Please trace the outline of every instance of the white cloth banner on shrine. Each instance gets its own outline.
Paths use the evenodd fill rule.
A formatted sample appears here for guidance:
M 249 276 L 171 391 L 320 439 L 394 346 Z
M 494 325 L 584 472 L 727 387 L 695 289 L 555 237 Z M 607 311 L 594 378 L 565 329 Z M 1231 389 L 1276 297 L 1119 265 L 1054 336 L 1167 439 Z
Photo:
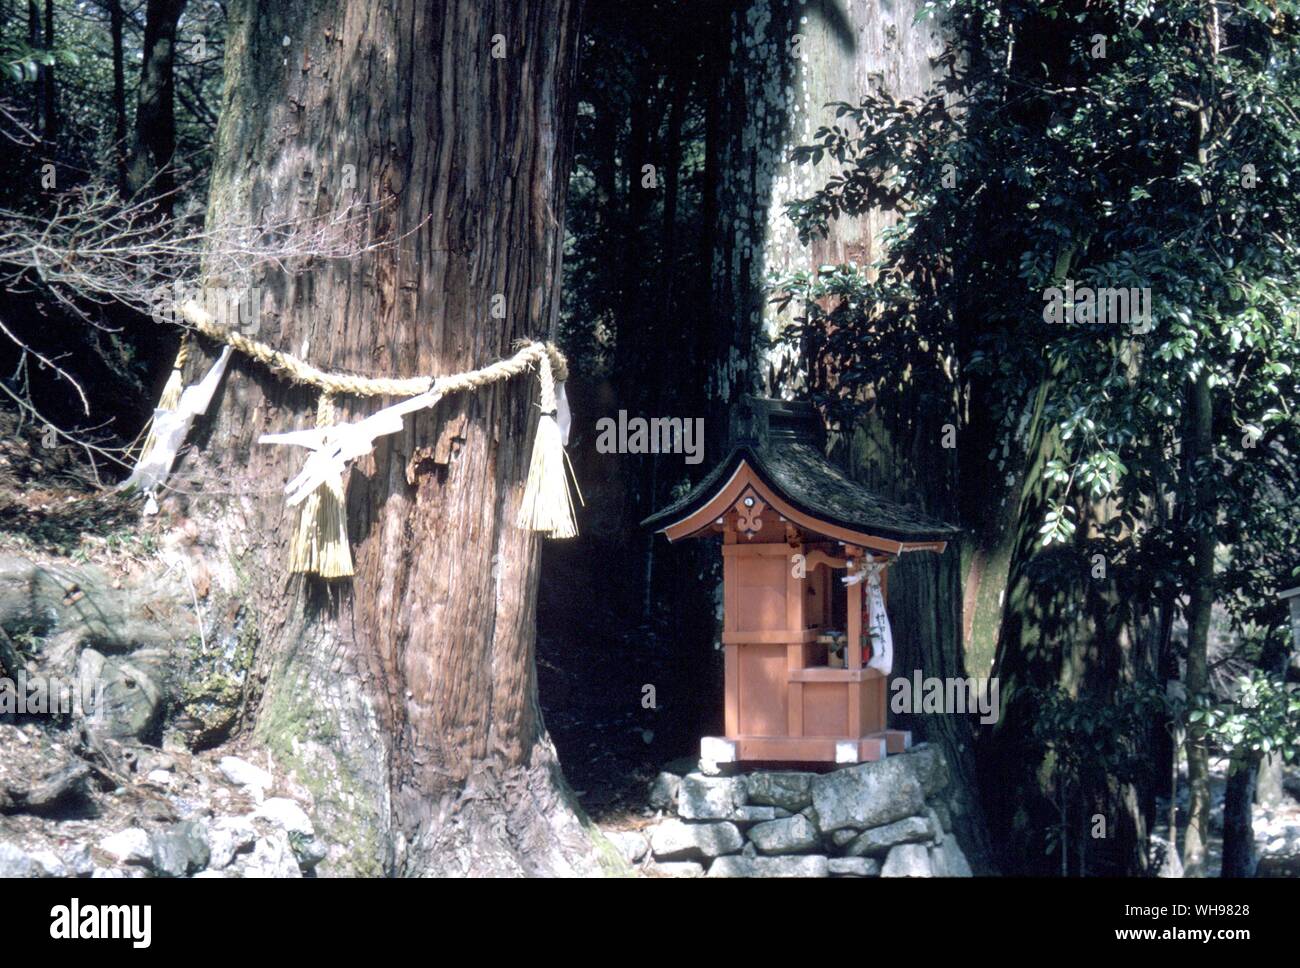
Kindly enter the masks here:
M 892 633 L 883 597 L 880 576 L 886 566 L 882 563 L 876 564 L 868 560 L 866 567 L 868 574 L 869 627 L 871 635 L 873 654 L 867 666 L 880 670 L 886 676 L 892 672 L 893 652 Z
M 893 651 L 892 632 L 885 606 L 880 578 L 886 566 L 886 562 L 875 562 L 871 556 L 867 556 L 856 572 L 845 576 L 842 580 L 845 585 L 857 584 L 865 580 L 867 585 L 866 592 L 868 608 L 867 629 L 872 645 L 872 655 L 866 666 L 879 670 L 886 676 L 892 672 Z

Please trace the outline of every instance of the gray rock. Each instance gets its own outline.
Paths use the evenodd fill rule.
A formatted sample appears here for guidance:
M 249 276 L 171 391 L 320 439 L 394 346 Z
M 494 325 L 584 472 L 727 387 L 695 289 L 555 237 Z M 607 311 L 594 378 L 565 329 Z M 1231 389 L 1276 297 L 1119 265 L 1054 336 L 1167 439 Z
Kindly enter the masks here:
M 164 697 L 161 683 L 165 680 L 168 651 L 161 649 L 148 648 L 137 650 L 128 657 L 107 657 L 90 648 L 82 650 L 78 671 L 83 696 L 99 696 L 99 701 L 93 710 L 88 710 L 87 725 L 95 734 L 119 740 L 136 740 L 149 733 L 157 721 Z
M 0 842 L 0 878 L 30 878 L 39 877 L 44 875 L 43 869 L 36 859 L 12 843 Z
M 928 849 L 920 844 L 900 844 L 891 849 L 882 867 L 880 877 L 933 877 L 933 870 Z
M 972 871 L 966 858 L 955 838 L 948 837 L 941 846 L 930 848 L 930 857 L 932 869 L 935 876 L 946 877 L 973 877 Z
M 43 849 L 34 852 L 29 855 L 32 861 L 36 863 L 40 870 L 39 876 L 54 878 L 64 878 L 72 876 L 61 858 L 51 850 Z
M 944 842 L 945 836 L 945 831 L 941 820 L 933 808 L 927 807 L 926 813 L 931 832 L 931 837 L 936 845 L 940 845 Z
M 829 876 L 828 857 L 813 855 L 790 855 L 786 856 L 759 856 L 751 858 L 742 856 L 730 856 L 717 858 L 709 868 L 707 877 L 756 877 L 760 878 L 783 877 L 819 878 Z
M 893 822 L 920 812 L 924 805 L 923 787 L 913 771 L 904 761 L 908 758 L 900 755 L 835 771 L 815 778 L 812 783 L 813 802 L 823 831 L 830 832 L 846 827 L 870 828 Z
M 764 854 L 794 854 L 814 849 L 819 843 L 819 834 L 812 822 L 802 815 L 796 815 L 791 817 L 758 824 L 748 831 L 748 839 Z
M 941 749 L 937 746 L 929 743 L 922 743 L 896 758 L 910 768 L 921 784 L 926 797 L 930 797 L 949 786 L 949 771 Z
M 703 875 L 704 869 L 702 865 L 696 862 L 688 861 L 655 863 L 649 866 L 649 873 L 658 876 L 679 878 L 692 877 L 699 877 Z
M 257 791 L 256 796 L 260 800 L 260 793 L 272 786 L 273 778 L 268 772 L 240 758 L 232 756 L 223 756 L 217 767 L 227 780 L 239 787 Z
M 837 848 L 843 848 L 854 840 L 861 832 L 855 828 L 848 827 L 837 830 L 829 835 L 832 842 Z
M 875 857 L 887 855 L 893 847 L 899 844 L 927 841 L 933 836 L 928 818 L 914 816 L 865 831 L 853 840 L 844 850 L 845 856 L 858 857 Z
M 266 799 L 251 816 L 268 820 L 291 834 L 296 833 L 310 838 L 315 836 L 314 826 L 304 809 L 293 800 L 279 797 Z
M 650 849 L 656 860 L 682 860 L 703 857 L 714 857 L 740 850 L 744 840 L 735 824 L 728 822 L 706 823 L 687 823 L 671 817 L 654 828 L 650 837 Z
M 764 806 L 746 805 L 737 808 L 730 819 L 738 823 L 759 823 L 777 819 L 776 807 Z
M 644 858 L 650 847 L 646 837 L 638 831 L 607 831 L 603 834 L 613 845 L 626 862 L 630 864 L 636 864 Z
M 951 811 L 947 802 L 942 799 L 935 799 L 929 803 L 930 808 L 934 811 L 940 822 L 942 829 L 945 833 L 953 831 L 952 822 Z
M 68 802 L 83 799 L 86 794 L 85 782 L 91 768 L 83 762 L 72 762 L 54 771 L 27 790 L 15 795 L 15 800 L 20 801 L 20 809 L 32 813 L 44 813 L 55 810 Z
M 206 867 L 210 859 L 210 848 L 205 830 L 201 824 L 195 821 L 183 821 L 155 834 L 151 839 L 152 858 L 151 865 L 157 874 L 168 877 L 185 877 Z
M 746 805 L 744 779 L 736 777 L 708 777 L 694 772 L 683 778 L 678 796 L 678 812 L 681 818 L 703 820 L 723 820 L 731 818 L 736 808 Z
M 152 847 L 148 833 L 140 828 L 129 828 L 103 839 L 98 846 L 121 864 L 146 864 L 152 861 Z
M 780 807 L 796 813 L 812 804 L 812 785 L 814 774 L 795 772 L 775 772 L 762 771 L 749 774 L 745 779 L 747 803 Z
M 833 877 L 874 877 L 879 876 L 881 868 L 880 864 L 877 860 L 863 857 L 843 857 L 841 858 L 830 858 L 828 862 L 829 874 Z
M 313 870 L 316 866 L 328 856 L 328 846 L 318 838 L 311 838 L 295 833 L 290 833 L 289 838 L 292 849 L 301 869 L 305 872 Z
M 666 810 L 672 809 L 677 800 L 682 781 L 681 777 L 669 772 L 665 771 L 660 773 L 650 785 L 648 798 L 650 806 L 655 809 Z
M 222 817 L 213 822 L 208 829 L 210 848 L 209 867 L 219 870 L 228 867 L 237 855 L 252 850 L 258 839 L 258 833 L 252 822 L 246 817 Z
M 706 876 L 710 878 L 735 878 L 754 877 L 753 857 L 741 855 L 730 855 L 717 858 L 710 865 Z
M 62 862 L 68 872 L 68 876 L 83 877 L 88 877 L 92 875 L 95 868 L 89 845 L 81 844 L 67 849 L 63 855 Z
M 302 878 L 302 872 L 287 835 L 276 829 L 265 837 L 259 839 L 250 855 L 241 858 L 229 869 L 238 876 L 250 878 Z

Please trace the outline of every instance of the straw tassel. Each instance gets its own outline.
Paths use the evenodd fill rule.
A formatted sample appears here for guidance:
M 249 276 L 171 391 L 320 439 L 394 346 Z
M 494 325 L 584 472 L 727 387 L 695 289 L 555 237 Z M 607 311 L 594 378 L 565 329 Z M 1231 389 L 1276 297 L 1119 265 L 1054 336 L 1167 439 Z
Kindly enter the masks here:
M 348 540 L 344 491 L 341 476 L 334 473 L 316 487 L 297 507 L 297 518 L 290 546 L 290 566 L 293 573 L 313 573 L 325 578 L 352 577 L 354 570 Z M 335 421 L 333 396 L 323 392 L 318 403 L 316 424 L 318 428 L 330 427 Z
M 156 409 L 174 412 L 178 408 L 183 388 L 183 371 L 187 362 L 190 349 L 189 333 L 185 331 L 182 335 L 177 355 L 170 373 L 160 396 Z M 145 460 L 156 445 L 157 440 L 151 420 L 150 428 L 140 452 L 139 461 Z
M 546 533 L 552 538 L 569 538 L 578 535 L 566 469 L 567 456 L 564 450 L 561 429 L 557 421 L 557 405 L 555 383 L 549 355 L 544 353 L 539 358 L 540 404 L 541 412 L 527 479 L 517 521 L 519 527 Z

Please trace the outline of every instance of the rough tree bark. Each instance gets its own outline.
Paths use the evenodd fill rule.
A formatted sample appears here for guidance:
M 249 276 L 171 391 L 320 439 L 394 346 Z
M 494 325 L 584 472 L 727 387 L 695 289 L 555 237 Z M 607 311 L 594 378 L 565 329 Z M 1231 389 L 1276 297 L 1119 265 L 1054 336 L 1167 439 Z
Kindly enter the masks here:
M 283 384 L 254 364 L 235 360 L 208 431 L 184 467 L 210 484 L 188 509 L 202 524 L 217 584 L 259 617 L 258 671 L 264 683 L 254 736 L 309 786 L 328 838 L 344 852 L 325 870 L 403 875 L 596 873 L 617 867 L 610 850 L 573 804 L 539 713 L 534 664 L 534 626 L 540 538 L 514 526 L 536 421 L 535 380 L 518 379 L 448 399 L 416 416 L 353 467 L 346 485 L 356 576 L 330 584 L 285 573 L 291 518 L 279 492 L 298 462 L 279 448 L 256 445 L 258 434 L 311 425 L 315 395 Z M 515 339 L 546 337 L 555 324 L 578 11 L 569 0 L 280 0 L 232 4 L 225 101 L 217 142 L 209 224 L 254 224 L 272 217 L 325 216 L 352 202 L 375 206 L 372 230 L 397 244 L 346 262 L 268 271 L 259 280 L 263 311 L 247 330 L 329 368 L 398 377 L 461 371 L 507 356 Z M 380 401 L 339 398 L 339 418 L 354 419 L 377 410 Z M 505 296 L 505 319 L 490 314 L 495 294 Z
M 150 195 L 161 196 L 163 209 L 170 210 L 176 177 L 171 168 L 176 146 L 176 132 L 174 108 L 174 78 L 176 31 L 187 0 L 148 0 L 147 5 L 135 123 L 135 137 L 127 170 L 128 186 L 133 194 L 150 185 Z

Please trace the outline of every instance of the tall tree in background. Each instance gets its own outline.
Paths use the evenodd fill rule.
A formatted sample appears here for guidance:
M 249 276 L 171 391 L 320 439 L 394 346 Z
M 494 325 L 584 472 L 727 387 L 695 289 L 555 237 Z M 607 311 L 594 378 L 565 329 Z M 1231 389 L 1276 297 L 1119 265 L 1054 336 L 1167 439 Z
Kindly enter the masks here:
M 110 35 L 112 50 L 113 87 L 112 92 L 114 142 L 113 148 L 116 182 L 120 192 L 125 195 L 128 188 L 127 147 L 128 125 L 126 99 L 125 62 L 123 33 L 124 19 L 121 0 L 108 0 L 110 17 Z
M 956 419 L 957 398 L 946 376 L 943 350 L 917 353 L 890 406 L 872 406 L 857 383 L 823 354 L 826 316 L 812 323 L 771 302 L 769 287 L 774 278 L 807 277 L 823 265 L 853 262 L 864 266 L 881 257 L 897 213 L 879 204 L 863 206 L 841 220 L 827 221 L 813 239 L 787 216 L 787 207 L 814 190 L 837 170 L 835 158 L 800 154 L 793 149 L 836 121 L 834 102 L 919 97 L 937 82 L 936 62 L 945 48 L 945 27 L 939 22 L 915 23 L 923 4 L 908 2 L 889 9 L 868 1 L 805 3 L 758 0 L 737 5 L 726 25 L 731 61 L 718 86 L 716 166 L 716 233 L 713 237 L 708 407 L 719 433 L 727 426 L 723 414 L 741 392 L 809 396 L 822 407 L 836 431 L 832 452 L 851 473 L 878 493 L 955 521 L 960 501 L 953 452 L 941 446 L 944 424 Z M 912 555 L 892 567 L 889 608 L 895 620 L 895 675 L 964 676 L 959 549 L 955 543 L 945 556 Z M 896 716 L 894 724 L 942 745 L 954 772 L 959 835 L 975 866 L 988 869 L 988 846 L 978 802 L 972 726 L 964 716 Z
M 135 118 L 135 137 L 128 168 L 128 187 L 132 193 L 141 192 L 148 184 L 151 194 L 161 197 L 164 209 L 170 210 L 176 185 L 173 163 L 176 150 L 175 77 L 177 28 L 187 0 L 147 0 L 141 71 Z
M 560 874 L 598 870 L 598 850 L 572 806 L 538 709 L 533 655 L 539 537 L 514 525 L 535 423 L 533 381 L 517 380 L 444 400 L 355 466 L 348 482 L 348 507 L 357 573 L 345 586 L 287 576 L 287 541 L 293 518 L 277 492 L 294 471 L 290 457 L 256 443 L 259 433 L 311 425 L 315 398 L 280 383 L 256 364 L 232 365 L 212 428 L 188 466 L 212 484 L 211 493 L 175 501 L 204 523 L 205 545 L 219 567 L 235 626 L 255 629 L 264 681 L 255 734 L 313 789 L 331 840 L 349 847 L 340 869 L 400 874 Z M 578 21 L 576 4 L 525 0 L 416 0 L 244 3 L 232 6 L 225 101 L 212 184 L 210 224 L 255 226 L 269 217 L 328 214 L 352 203 L 371 207 L 375 235 L 397 243 L 349 264 L 301 267 L 251 280 L 265 300 L 252 334 L 327 367 L 386 377 L 442 374 L 478 367 L 508 354 L 515 339 L 547 337 L 556 320 Z M 339 418 L 361 417 L 374 405 L 342 398 Z M 505 319 L 492 316 L 494 296 L 504 297 Z

